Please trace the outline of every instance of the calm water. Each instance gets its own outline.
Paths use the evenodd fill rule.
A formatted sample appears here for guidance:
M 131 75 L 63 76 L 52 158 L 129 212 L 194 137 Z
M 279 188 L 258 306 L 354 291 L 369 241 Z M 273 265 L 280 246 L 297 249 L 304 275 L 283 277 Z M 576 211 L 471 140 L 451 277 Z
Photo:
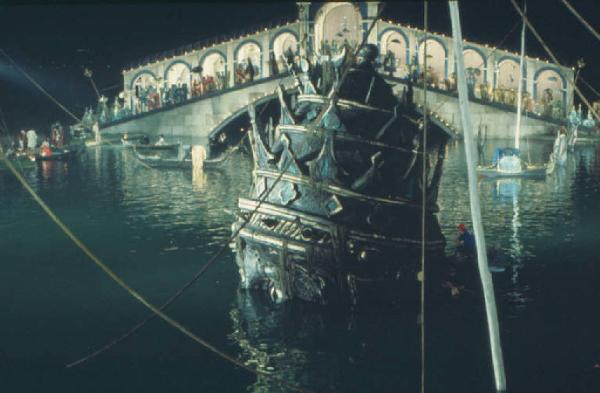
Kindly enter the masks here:
M 133 337 L 76 369 L 64 369 L 64 365 L 122 333 L 148 312 L 108 278 L 57 229 L 11 176 L 0 172 L 0 293 L 2 316 L 0 327 L 0 392 L 272 392 L 287 391 L 263 378 L 258 379 L 214 356 L 162 322 L 154 320 Z M 479 183 L 488 244 L 502 247 L 512 267 L 495 278 L 509 388 L 513 392 L 600 392 L 600 334 L 600 259 L 597 254 L 600 237 L 600 145 L 579 146 L 564 170 L 545 180 L 488 181 Z M 44 199 L 90 248 L 135 288 L 157 305 L 168 298 L 202 266 L 228 237 L 238 196 L 249 189 L 251 164 L 245 156 L 236 156 L 221 169 L 196 178 L 187 172 L 147 170 L 126 150 L 109 147 L 89 150 L 76 163 L 50 163 L 37 171 L 27 172 L 27 178 Z M 270 305 L 237 290 L 238 276 L 231 252 L 227 253 L 167 312 L 198 334 L 251 365 L 317 392 L 417 392 L 419 384 L 419 340 L 416 314 L 402 310 L 358 312 L 324 309 L 304 304 Z M 429 392 L 492 392 L 492 378 L 482 306 L 473 287 L 459 297 L 431 305 L 427 315 L 427 380 Z M 451 246 L 456 223 L 470 221 L 462 145 L 450 145 L 440 196 L 440 221 Z M 531 160 L 539 162 L 551 150 L 550 142 L 531 142 Z

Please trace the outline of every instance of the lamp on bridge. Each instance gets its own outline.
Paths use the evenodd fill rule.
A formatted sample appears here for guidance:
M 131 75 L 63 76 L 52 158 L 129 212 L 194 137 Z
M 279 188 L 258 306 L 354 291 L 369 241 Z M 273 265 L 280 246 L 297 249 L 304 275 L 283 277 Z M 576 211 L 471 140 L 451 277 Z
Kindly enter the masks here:
M 585 62 L 583 58 L 581 58 L 577 60 L 576 67 L 574 82 L 574 84 L 576 84 L 580 71 L 586 66 Z
M 98 99 L 100 98 L 100 95 L 98 90 L 92 77 L 93 75 L 93 74 L 92 70 L 86 67 L 83 73 L 85 77 L 89 78 L 93 88 L 96 94 Z

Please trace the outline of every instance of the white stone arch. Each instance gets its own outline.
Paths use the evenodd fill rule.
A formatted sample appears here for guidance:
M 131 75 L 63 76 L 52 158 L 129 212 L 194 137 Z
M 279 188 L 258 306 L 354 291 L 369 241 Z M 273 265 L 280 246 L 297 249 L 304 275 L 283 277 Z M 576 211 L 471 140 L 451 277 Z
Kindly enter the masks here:
M 259 78 L 262 74 L 262 51 L 260 46 L 257 42 L 253 41 L 249 41 L 242 44 L 237 48 L 235 62 L 236 60 L 236 65 L 246 65 L 248 59 L 250 59 L 255 69 L 255 73 L 254 78 Z
M 536 99 L 543 97 L 544 92 L 548 89 L 552 92 L 554 100 L 558 98 L 562 100 L 563 92 L 566 88 L 563 82 L 563 77 L 556 71 L 552 69 L 545 69 L 536 75 L 535 83 L 536 89 L 534 94 Z
M 446 73 L 447 65 L 447 57 L 446 48 L 437 40 L 432 38 L 428 38 L 420 42 L 418 53 L 418 63 L 422 73 L 424 71 L 422 68 L 424 64 L 425 44 L 427 44 L 427 67 L 431 69 L 433 80 L 443 81 L 447 77 Z
M 534 100 L 539 103 L 547 102 L 549 98 L 553 101 L 560 100 L 561 104 L 560 107 L 563 112 L 566 110 L 566 81 L 561 73 L 552 68 L 542 68 L 536 72 L 534 80 Z M 547 97 L 549 93 L 551 97 Z
M 165 81 L 168 88 L 172 87 L 174 85 L 178 86 L 187 85 L 190 89 L 191 79 L 191 72 L 190 68 L 186 63 L 182 62 L 176 62 L 169 66 L 165 73 Z
M 131 102 L 129 104 L 135 114 L 149 110 L 148 101 L 148 93 L 152 91 L 157 92 L 158 90 L 158 80 L 156 76 L 153 72 L 147 70 L 143 70 L 134 77 L 131 82 L 131 89 L 132 93 L 130 97 Z M 139 92 L 139 98 L 136 93 L 136 89 Z
M 464 58 L 465 70 L 471 68 L 479 72 L 475 71 L 476 83 L 481 85 L 484 81 L 485 71 L 485 61 L 483 57 L 477 50 L 468 48 L 463 51 Z
M 134 79 L 131 84 L 133 90 L 137 85 L 137 87 L 145 89 L 151 86 L 155 87 L 156 89 L 157 85 L 157 79 L 154 74 L 153 74 L 149 72 L 140 72 Z
M 519 81 L 519 62 L 511 58 L 507 58 L 502 60 L 497 64 L 496 69 L 496 80 L 495 87 L 497 88 L 512 89 L 517 90 Z
M 350 2 L 329 2 L 320 8 L 315 18 L 315 46 L 317 53 L 321 53 L 321 44 L 326 39 L 331 46 L 332 41 L 336 41 L 337 45 L 340 46 L 346 38 L 349 43 L 356 45 L 361 42 L 363 30 L 362 27 L 362 18 L 357 5 Z
M 226 69 L 226 59 L 221 53 L 217 52 L 212 52 L 204 57 L 201 64 L 202 72 L 203 76 L 211 77 L 215 77 L 219 74 L 225 73 Z
M 290 32 L 285 31 L 277 35 L 273 41 L 273 52 L 276 59 L 278 59 L 287 52 L 288 49 L 291 49 L 294 55 L 298 49 L 298 41 L 295 35 Z
M 408 64 L 407 53 L 408 44 L 406 40 L 405 36 L 396 30 L 389 30 L 382 34 L 380 41 L 380 51 L 383 58 L 390 51 L 394 54 L 396 61 L 396 67 L 399 67 Z

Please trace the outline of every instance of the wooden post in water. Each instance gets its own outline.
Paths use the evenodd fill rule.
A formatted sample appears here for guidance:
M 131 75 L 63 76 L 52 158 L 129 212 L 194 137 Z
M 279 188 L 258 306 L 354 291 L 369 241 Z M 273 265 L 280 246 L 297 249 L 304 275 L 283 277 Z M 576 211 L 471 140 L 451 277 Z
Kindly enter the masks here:
M 472 220 L 476 243 L 478 266 L 483 289 L 490 342 L 496 389 L 500 392 L 506 392 L 506 380 L 499 331 L 499 326 L 492 278 L 488 266 L 485 240 L 482 222 L 476 176 L 475 161 L 475 148 L 473 140 L 472 123 L 470 114 L 465 74 L 461 27 L 458 2 L 450 0 L 449 5 L 453 37 L 453 43 L 456 62 L 457 84 L 463 129 L 468 175 L 468 182 Z

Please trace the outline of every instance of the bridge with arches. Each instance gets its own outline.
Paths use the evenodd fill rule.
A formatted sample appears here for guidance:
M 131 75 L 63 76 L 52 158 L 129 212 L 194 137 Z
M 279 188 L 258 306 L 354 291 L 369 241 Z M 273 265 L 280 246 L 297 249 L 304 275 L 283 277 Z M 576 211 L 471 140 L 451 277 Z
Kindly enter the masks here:
M 120 114 L 111 110 L 115 115 L 103 124 L 103 133 L 137 132 L 189 135 L 205 138 L 217 128 L 236 118 L 248 103 L 272 94 L 279 82 L 290 88 L 292 81 L 287 70 L 286 62 L 306 58 L 313 63 L 330 58 L 344 45 L 356 45 L 364 38 L 380 48 L 381 71 L 400 94 L 410 78 L 422 86 L 423 66 L 427 58 L 427 85 L 430 92 L 428 102 L 438 120 L 456 132 L 460 129 L 456 90 L 454 54 L 451 37 L 387 20 L 378 20 L 367 38 L 367 29 L 378 13 L 380 2 L 338 2 L 322 3 L 298 2 L 298 19 L 255 29 L 236 36 L 224 37 L 188 45 L 160 54 L 150 56 L 123 70 L 123 91 L 120 95 Z M 519 84 L 519 54 L 465 40 L 464 55 L 475 123 L 488 125 L 489 136 L 509 136 L 516 109 L 516 94 Z M 523 135 L 544 133 L 563 122 L 573 102 L 573 87 L 574 69 L 526 56 L 522 80 L 524 110 L 528 113 L 523 126 Z M 417 88 L 414 94 L 418 104 L 422 99 L 421 89 Z

